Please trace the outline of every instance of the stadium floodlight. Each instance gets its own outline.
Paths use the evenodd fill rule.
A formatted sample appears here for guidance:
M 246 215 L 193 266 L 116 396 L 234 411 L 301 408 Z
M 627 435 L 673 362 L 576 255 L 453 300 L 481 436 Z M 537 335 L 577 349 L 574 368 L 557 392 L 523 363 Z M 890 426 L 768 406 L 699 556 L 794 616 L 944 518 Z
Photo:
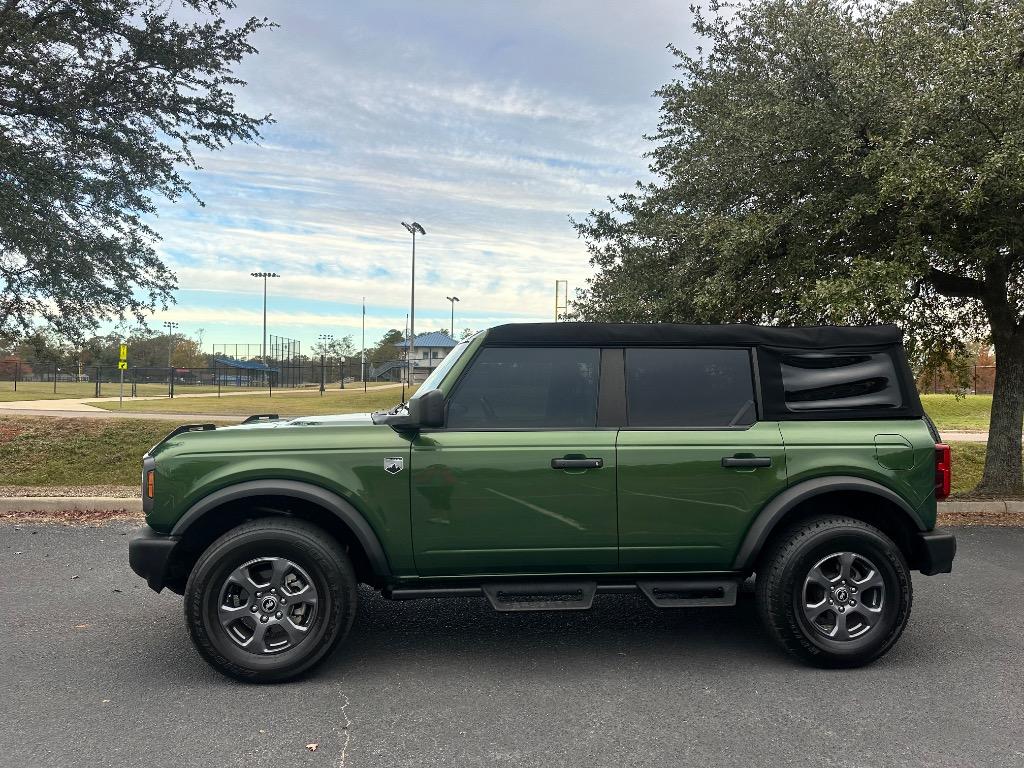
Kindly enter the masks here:
M 163 325 L 167 330 L 169 339 L 168 346 L 168 368 L 172 368 L 172 355 L 174 347 L 174 338 L 175 332 L 179 325 L 177 322 L 168 321 L 164 321 Z

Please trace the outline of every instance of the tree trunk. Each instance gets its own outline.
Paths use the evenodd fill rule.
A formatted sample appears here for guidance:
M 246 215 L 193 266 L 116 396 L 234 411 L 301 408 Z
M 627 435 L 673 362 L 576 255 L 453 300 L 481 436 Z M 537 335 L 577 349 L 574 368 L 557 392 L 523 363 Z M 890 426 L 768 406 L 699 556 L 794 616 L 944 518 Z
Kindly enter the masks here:
M 989 433 L 983 478 L 976 491 L 993 494 L 1022 493 L 1022 428 L 1024 424 L 1024 331 L 1015 328 L 1015 332 L 1005 333 L 994 332 L 993 336 L 996 358 L 996 371 Z

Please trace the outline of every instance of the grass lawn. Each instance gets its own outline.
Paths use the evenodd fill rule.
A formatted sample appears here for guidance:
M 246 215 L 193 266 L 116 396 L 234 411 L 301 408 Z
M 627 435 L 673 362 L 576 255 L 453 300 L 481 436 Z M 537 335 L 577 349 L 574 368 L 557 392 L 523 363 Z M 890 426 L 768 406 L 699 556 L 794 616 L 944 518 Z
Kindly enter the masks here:
M 988 431 L 992 399 L 992 395 L 968 395 L 958 400 L 954 395 L 940 394 L 923 394 L 921 398 L 924 409 L 933 420 L 940 431 L 951 430 Z
M 276 413 L 282 416 L 297 416 L 363 412 L 387 409 L 401 401 L 402 390 L 399 386 L 375 390 L 370 387 L 365 394 L 361 389 L 327 390 L 322 397 L 318 390 L 283 392 L 272 397 L 262 395 L 151 400 L 125 402 L 122 412 L 138 412 L 176 414 L 249 415 L 259 413 Z M 96 402 L 94 406 L 110 410 L 118 410 L 118 402 Z M 406 397 L 416 390 L 407 388 Z
M 28 400 L 51 400 L 55 399 L 90 398 L 95 397 L 95 382 L 57 382 L 57 390 L 55 394 L 53 382 L 18 382 L 16 392 L 12 381 L 1 381 L 0 386 L 0 403 Z M 166 383 L 138 383 L 136 387 L 136 395 L 141 396 L 167 396 L 168 390 Z M 216 394 L 218 390 L 217 386 L 175 384 L 175 395 L 192 394 Z M 242 388 L 224 385 L 221 390 L 225 395 L 248 391 L 254 396 L 269 397 L 268 390 L 260 388 Z M 119 382 L 102 382 L 100 397 L 117 397 L 119 393 Z M 300 390 L 285 389 L 275 390 L 275 394 L 279 392 L 302 392 L 319 391 L 315 388 L 304 388 Z M 392 382 L 368 382 L 368 389 L 387 385 Z M 131 391 L 130 382 L 125 381 L 125 396 L 129 398 Z M 361 385 L 354 385 L 361 390 Z
M 980 481 L 982 476 L 986 451 L 985 443 L 961 442 L 950 443 L 952 453 L 953 481 L 952 494 L 962 494 L 971 491 Z
M 72 419 L 41 417 L 0 417 L 0 467 L 4 467 L 0 484 L 26 486 L 137 485 L 140 481 L 142 455 L 170 431 L 173 425 L 162 421 L 108 419 Z

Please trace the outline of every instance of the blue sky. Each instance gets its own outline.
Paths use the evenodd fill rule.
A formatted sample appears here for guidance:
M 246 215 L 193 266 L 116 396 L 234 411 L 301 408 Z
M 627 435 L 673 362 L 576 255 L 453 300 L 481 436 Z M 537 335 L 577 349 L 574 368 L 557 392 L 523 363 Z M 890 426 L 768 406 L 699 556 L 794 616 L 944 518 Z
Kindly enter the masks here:
M 686 3 L 651 2 L 328 2 L 242 2 L 243 13 L 270 17 L 282 26 L 255 39 L 261 53 L 238 70 L 249 85 L 238 97 L 244 110 L 276 117 L 259 146 L 241 145 L 201 157 L 202 171 L 190 176 L 206 207 L 187 202 L 160 205 L 158 250 L 180 277 L 176 305 L 153 316 L 151 326 L 174 319 L 188 335 L 203 327 L 205 343 L 260 342 L 263 282 L 248 276 L 251 271 L 277 271 L 283 276 L 271 282 L 267 331 L 300 339 L 306 349 L 319 333 L 354 334 L 358 346 L 361 298 L 366 296 L 368 345 L 390 327 L 402 327 L 409 302 L 409 237 L 399 222 L 419 220 L 429 233 L 417 242 L 417 330 L 449 326 L 449 295 L 457 295 L 456 327 L 478 329 L 504 322 L 548 320 L 552 318 L 555 279 L 566 279 L 572 292 L 591 274 L 585 249 L 568 222 L 646 177 L 643 134 L 655 130 L 658 103 L 650 94 L 673 75 L 667 43 L 693 47 Z

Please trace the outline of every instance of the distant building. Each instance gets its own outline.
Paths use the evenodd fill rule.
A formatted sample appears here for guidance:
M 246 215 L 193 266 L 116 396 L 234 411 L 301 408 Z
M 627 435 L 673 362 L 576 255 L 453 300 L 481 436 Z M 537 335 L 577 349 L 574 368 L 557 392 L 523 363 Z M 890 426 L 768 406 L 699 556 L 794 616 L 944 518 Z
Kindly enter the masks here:
M 409 363 L 410 379 L 412 384 L 422 383 L 426 378 L 440 363 L 458 342 L 448 334 L 440 332 L 432 332 L 416 336 L 412 347 L 412 352 L 409 356 Z M 409 346 L 408 341 L 403 341 L 395 345 L 404 352 Z M 404 366 L 400 366 L 397 370 L 393 368 L 396 373 Z

